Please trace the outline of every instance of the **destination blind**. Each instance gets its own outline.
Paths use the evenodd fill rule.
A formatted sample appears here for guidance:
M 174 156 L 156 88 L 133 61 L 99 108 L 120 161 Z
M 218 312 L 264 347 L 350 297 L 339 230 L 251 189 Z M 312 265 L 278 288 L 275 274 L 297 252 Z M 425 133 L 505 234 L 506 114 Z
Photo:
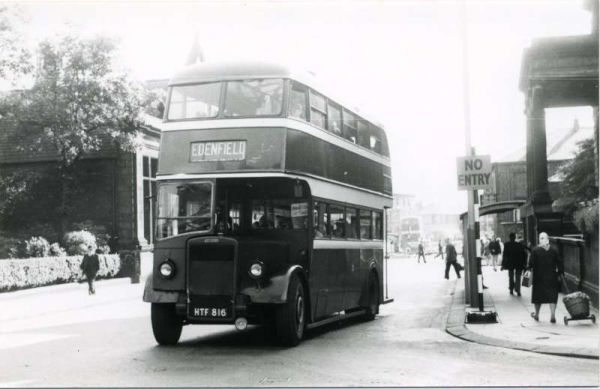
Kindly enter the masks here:
M 190 158 L 191 162 L 216 161 L 233 161 L 244 160 L 246 156 L 246 141 L 242 140 L 231 140 L 229 141 L 218 141 L 196 142 L 191 143 L 191 147 Z

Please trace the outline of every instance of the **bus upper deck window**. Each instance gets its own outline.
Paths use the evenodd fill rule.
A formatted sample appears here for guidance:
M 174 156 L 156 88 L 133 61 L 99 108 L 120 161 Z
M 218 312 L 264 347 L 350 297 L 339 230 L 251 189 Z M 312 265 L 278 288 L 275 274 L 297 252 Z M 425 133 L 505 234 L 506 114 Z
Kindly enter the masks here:
M 290 92 L 289 112 L 289 116 L 292 117 L 298 118 L 303 120 L 307 120 L 307 112 L 306 90 L 298 85 L 294 83 Z
M 378 153 L 381 153 L 382 148 L 381 145 L 381 141 L 377 136 L 371 135 L 370 138 L 370 149 Z
M 343 136 L 347 139 L 354 143 L 357 143 L 357 135 L 356 120 L 354 114 L 348 111 L 344 110 L 343 113 Z
M 283 94 L 283 79 L 263 79 L 261 80 L 228 81 L 225 102 L 225 116 L 231 117 L 277 116 L 281 114 Z
M 357 122 L 358 144 L 364 147 L 370 148 L 369 139 L 368 128 L 368 124 L 365 120 L 361 119 L 360 118 Z
M 310 95 L 310 105 L 311 107 L 310 118 L 310 122 L 321 128 L 325 128 L 326 124 L 326 107 L 325 98 L 321 95 L 311 90 Z
M 184 86 L 172 86 L 167 118 L 170 120 L 177 120 L 201 118 L 210 118 L 218 116 L 221 83 L 209 83 L 205 84 Z
M 332 104 L 328 104 L 327 109 L 327 129 L 332 132 L 336 134 L 341 135 L 342 131 L 342 119 L 341 112 L 340 108 Z

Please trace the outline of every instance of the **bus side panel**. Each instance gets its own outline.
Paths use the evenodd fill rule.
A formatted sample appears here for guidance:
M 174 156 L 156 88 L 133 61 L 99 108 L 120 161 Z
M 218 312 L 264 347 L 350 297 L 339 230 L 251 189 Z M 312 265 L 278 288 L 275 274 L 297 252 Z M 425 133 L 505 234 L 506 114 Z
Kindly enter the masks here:
M 346 268 L 344 305 L 344 309 L 351 309 L 359 306 L 362 289 L 365 277 L 365 267 L 363 259 L 366 250 L 360 249 L 346 249 Z
M 312 306 L 313 310 L 313 317 L 317 320 L 335 312 L 343 310 L 344 293 L 345 287 L 346 257 L 344 249 L 315 249 L 312 256 L 310 285 Z
M 384 193 L 391 194 L 390 189 L 386 184 L 384 175 L 390 176 L 390 168 L 353 152 L 346 150 L 313 136 L 294 130 L 287 130 L 287 136 L 285 169 L 289 171 L 300 171 L 305 172 L 352 185 L 357 186 Z

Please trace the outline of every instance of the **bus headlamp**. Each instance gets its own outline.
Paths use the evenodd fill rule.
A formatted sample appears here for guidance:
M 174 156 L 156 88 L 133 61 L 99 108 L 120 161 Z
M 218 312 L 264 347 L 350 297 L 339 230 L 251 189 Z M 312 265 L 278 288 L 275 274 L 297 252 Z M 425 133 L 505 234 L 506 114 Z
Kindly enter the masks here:
M 262 263 L 257 261 L 252 263 L 249 269 L 249 274 L 254 278 L 258 278 L 262 276 L 264 271 L 264 267 Z
M 160 274 L 163 278 L 168 279 L 173 278 L 175 275 L 175 266 L 173 262 L 169 260 L 167 260 L 160 264 L 159 269 Z

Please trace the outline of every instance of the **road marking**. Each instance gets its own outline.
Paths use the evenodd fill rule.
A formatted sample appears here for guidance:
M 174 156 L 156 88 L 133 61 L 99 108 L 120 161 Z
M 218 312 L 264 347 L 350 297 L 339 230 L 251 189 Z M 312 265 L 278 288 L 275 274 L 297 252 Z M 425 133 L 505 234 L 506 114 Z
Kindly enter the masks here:
M 26 346 L 44 342 L 52 341 L 76 336 L 80 336 L 71 334 L 67 335 L 63 334 L 41 333 L 29 333 L 25 334 L 13 333 L 8 334 L 0 334 L 0 350 Z

